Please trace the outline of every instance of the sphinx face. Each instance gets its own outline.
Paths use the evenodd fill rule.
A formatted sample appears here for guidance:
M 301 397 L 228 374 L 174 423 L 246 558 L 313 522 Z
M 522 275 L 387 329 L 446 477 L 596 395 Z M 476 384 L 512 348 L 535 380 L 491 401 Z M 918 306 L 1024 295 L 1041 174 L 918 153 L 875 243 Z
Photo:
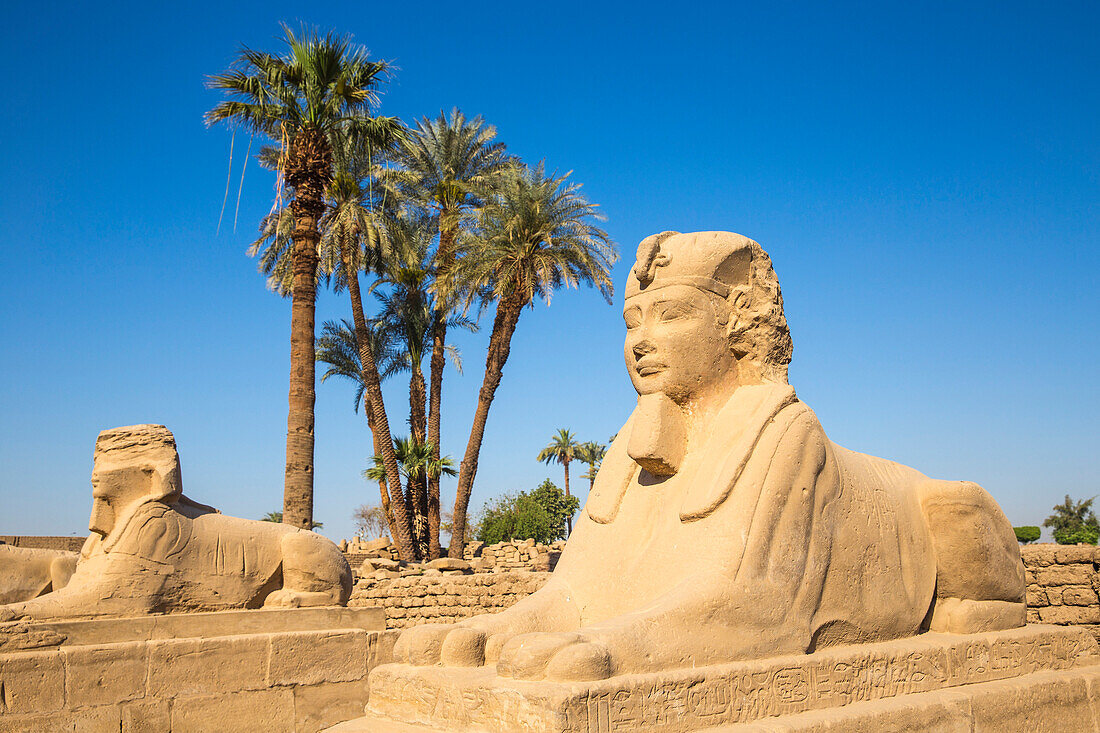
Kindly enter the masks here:
M 110 456 L 96 455 L 92 472 L 93 506 L 88 529 L 105 537 L 110 534 L 120 513 L 130 503 L 138 499 L 148 491 L 153 472 L 152 467 L 140 466 L 117 460 Z
M 705 292 L 686 285 L 672 285 L 630 297 L 625 304 L 623 315 L 628 330 L 624 345 L 624 357 L 633 385 L 640 396 L 662 393 L 681 405 L 702 399 L 735 377 L 735 360 L 727 341 L 725 329 L 721 324 L 715 300 Z

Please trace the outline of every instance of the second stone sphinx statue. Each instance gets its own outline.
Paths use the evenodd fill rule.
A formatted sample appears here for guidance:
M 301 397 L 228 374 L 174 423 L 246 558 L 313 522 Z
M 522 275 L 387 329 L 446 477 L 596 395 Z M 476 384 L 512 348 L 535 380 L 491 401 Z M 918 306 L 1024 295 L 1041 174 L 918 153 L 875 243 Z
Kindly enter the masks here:
M 964 633 L 1015 628 L 1025 621 L 1023 568 L 1013 530 L 994 500 L 974 482 L 932 480 L 912 468 L 842 448 L 829 440 L 813 412 L 786 382 L 792 347 L 778 281 L 767 253 L 753 240 L 726 232 L 660 233 L 642 241 L 624 293 L 625 359 L 639 402 L 610 448 L 581 516 L 552 577 L 543 588 L 502 613 L 474 617 L 452 626 L 428 625 L 405 630 L 394 649 L 399 662 L 464 667 L 496 664 L 497 675 L 521 679 L 588 680 L 820 650 L 828 646 L 897 639 L 927 630 Z
M 179 459 L 172 433 L 162 425 L 136 425 L 101 432 L 96 443 L 92 480 L 93 507 L 89 523 L 90 533 L 67 585 L 32 600 L 0 606 L 0 620 L 119 616 L 188 611 L 213 611 L 242 608 L 345 605 L 351 589 L 351 569 L 335 544 L 319 535 L 286 525 L 229 517 L 183 496 Z

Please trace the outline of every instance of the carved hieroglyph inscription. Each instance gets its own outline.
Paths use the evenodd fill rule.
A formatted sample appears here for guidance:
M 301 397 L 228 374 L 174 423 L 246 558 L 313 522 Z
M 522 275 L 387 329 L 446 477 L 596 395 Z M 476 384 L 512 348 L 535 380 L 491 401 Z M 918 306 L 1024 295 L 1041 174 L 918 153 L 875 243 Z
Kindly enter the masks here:
M 787 657 L 660 673 L 626 675 L 592 683 L 537 683 L 500 679 L 487 670 L 470 670 L 463 683 L 441 670 L 388 665 L 377 670 L 371 681 L 370 709 L 396 720 L 474 728 L 582 733 L 615 733 L 619 731 L 684 731 L 957 686 L 1010 678 L 1041 670 L 1065 669 L 1098 652 L 1095 640 L 1084 630 L 1033 626 L 1002 632 L 961 636 L 929 634 L 917 638 L 874 644 L 833 648 L 803 657 Z

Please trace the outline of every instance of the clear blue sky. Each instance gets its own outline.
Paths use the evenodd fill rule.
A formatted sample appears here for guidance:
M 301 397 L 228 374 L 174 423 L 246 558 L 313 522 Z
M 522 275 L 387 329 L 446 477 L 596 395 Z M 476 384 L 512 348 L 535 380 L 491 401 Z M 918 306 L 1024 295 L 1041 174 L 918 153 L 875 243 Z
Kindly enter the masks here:
M 232 213 L 245 139 L 237 138 L 233 190 L 219 237 L 215 235 L 226 180 L 230 134 L 204 128 L 201 116 L 218 98 L 203 87 L 204 76 L 227 67 L 239 43 L 276 50 L 279 20 L 345 31 L 399 68 L 381 110 L 408 120 L 455 106 L 493 122 L 512 153 L 573 174 L 608 217 L 606 227 L 626 255 L 614 272 L 620 292 L 638 240 L 659 230 L 731 230 L 753 237 L 771 253 L 781 281 L 795 345 L 791 381 L 836 443 L 898 460 L 936 477 L 974 479 L 994 494 L 1015 524 L 1039 524 L 1066 492 L 1079 498 L 1099 493 L 1100 159 L 1100 5 L 1089 3 L 476 3 L 457 15 L 454 4 L 294 3 L 17 3 L 3 10 L 5 114 L 0 119 L 0 241 L 6 274 L 0 334 L 0 533 L 84 534 L 88 521 L 92 448 L 99 429 L 141 422 L 164 422 L 178 437 L 187 494 L 232 514 L 254 518 L 281 506 L 289 355 L 289 304 L 267 291 L 245 249 L 273 198 L 273 177 L 250 163 L 235 234 Z M 472 507 L 501 492 L 529 488 L 561 471 L 534 461 L 556 428 L 569 427 L 583 439 L 606 440 L 630 413 L 634 397 L 621 360 L 621 310 L 587 290 L 566 292 L 524 313 L 487 430 Z M 351 535 L 351 510 L 378 493 L 358 476 L 369 452 L 369 435 L 346 384 L 325 383 L 317 391 L 316 515 L 333 539 Z M 448 373 L 444 402 L 444 451 L 461 457 L 483 371 L 489 319 L 482 334 L 460 337 L 466 374 Z M 347 295 L 321 295 L 318 321 L 348 316 Z M 403 384 L 388 389 L 391 421 L 405 415 Z

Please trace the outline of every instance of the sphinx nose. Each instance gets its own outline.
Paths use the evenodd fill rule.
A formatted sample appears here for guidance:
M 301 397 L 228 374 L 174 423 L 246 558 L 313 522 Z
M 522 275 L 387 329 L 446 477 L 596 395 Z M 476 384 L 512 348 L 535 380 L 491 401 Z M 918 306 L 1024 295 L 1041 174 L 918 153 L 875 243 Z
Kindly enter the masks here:
M 639 358 L 654 351 L 655 345 L 652 341 L 647 338 L 643 338 L 632 346 L 632 351 L 636 359 Z

